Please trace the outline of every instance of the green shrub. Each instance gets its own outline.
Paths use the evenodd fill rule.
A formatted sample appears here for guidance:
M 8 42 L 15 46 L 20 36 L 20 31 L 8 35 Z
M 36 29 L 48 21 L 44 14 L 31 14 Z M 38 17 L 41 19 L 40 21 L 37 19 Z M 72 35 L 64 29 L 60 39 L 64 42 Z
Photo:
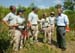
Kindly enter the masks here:
M 5 50 L 9 47 L 10 43 L 10 37 L 8 35 L 8 30 L 6 26 L 4 26 L 1 22 L 0 24 L 0 50 L 6 51 Z
M 74 29 L 75 27 L 75 12 L 70 10 L 66 10 L 64 13 L 68 15 L 70 23 L 71 30 L 72 29 Z

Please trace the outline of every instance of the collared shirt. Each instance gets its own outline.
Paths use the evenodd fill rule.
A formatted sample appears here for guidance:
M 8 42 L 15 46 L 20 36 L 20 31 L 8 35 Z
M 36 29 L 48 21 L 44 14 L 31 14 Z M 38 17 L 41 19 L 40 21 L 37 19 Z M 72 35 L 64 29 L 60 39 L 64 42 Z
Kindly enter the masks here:
M 44 19 L 45 18 L 41 19 L 41 27 L 46 27 L 50 25 L 49 23 L 49 19 L 48 18 Z
M 25 19 L 19 16 L 17 16 L 17 23 L 19 24 L 23 24 L 25 20 Z
M 33 24 L 37 24 L 38 22 L 38 15 L 36 13 L 32 12 L 31 12 L 28 17 L 28 21 L 32 22 L 30 23 Z
M 10 24 L 8 25 L 13 25 L 17 23 L 16 20 L 16 15 L 14 13 L 10 12 L 10 13 L 6 15 L 3 19 L 3 21 L 6 21 Z
M 55 17 L 50 17 L 48 18 L 49 20 L 50 25 L 54 25 L 55 23 Z
M 62 14 L 59 16 L 57 16 L 56 21 L 56 25 L 59 26 L 67 26 L 65 25 L 69 24 L 69 20 L 67 16 L 68 15 Z

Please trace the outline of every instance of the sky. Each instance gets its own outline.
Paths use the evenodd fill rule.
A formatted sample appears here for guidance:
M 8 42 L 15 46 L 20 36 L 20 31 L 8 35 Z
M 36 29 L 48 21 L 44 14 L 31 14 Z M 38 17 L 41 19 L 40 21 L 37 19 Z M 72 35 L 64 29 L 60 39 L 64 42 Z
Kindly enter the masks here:
M 11 5 L 15 5 L 16 7 L 20 5 L 23 6 L 27 7 L 30 6 L 30 5 L 32 2 L 37 6 L 40 8 L 47 8 L 53 6 L 55 6 L 57 4 L 62 4 L 63 5 L 64 0 L 0 0 L 0 5 L 7 7 L 9 7 Z

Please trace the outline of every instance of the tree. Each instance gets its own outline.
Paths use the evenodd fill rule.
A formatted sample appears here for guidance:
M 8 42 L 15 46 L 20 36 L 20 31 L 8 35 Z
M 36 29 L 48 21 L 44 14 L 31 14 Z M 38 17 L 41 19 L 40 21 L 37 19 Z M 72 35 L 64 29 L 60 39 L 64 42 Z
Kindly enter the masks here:
M 36 7 L 34 3 L 31 3 L 29 7 L 31 8 Z
M 73 4 L 72 0 L 65 0 L 64 5 L 65 10 L 66 9 L 73 10 Z

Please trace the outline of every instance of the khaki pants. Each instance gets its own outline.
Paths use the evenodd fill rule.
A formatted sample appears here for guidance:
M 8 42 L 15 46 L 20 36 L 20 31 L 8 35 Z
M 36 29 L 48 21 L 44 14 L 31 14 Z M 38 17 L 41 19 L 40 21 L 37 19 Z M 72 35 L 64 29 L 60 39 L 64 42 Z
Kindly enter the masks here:
M 53 24 L 54 25 L 50 25 L 50 34 L 51 38 L 54 36 L 52 36 L 54 33 L 54 29 L 55 25 Z
M 32 36 L 36 39 L 34 40 L 37 40 L 38 32 L 38 26 L 36 25 L 34 26 L 33 24 L 31 27 L 32 33 L 31 31 Z
M 11 44 L 13 44 L 13 49 L 17 51 L 19 48 L 20 41 L 21 37 L 21 32 L 19 30 L 13 29 L 11 29 L 9 30 L 10 34 L 8 35 L 11 35 L 12 41 L 11 39 Z
M 55 25 L 54 24 L 49 26 L 52 28 L 50 30 L 53 34 Z
M 44 34 L 45 42 L 48 34 L 48 41 L 50 44 L 51 40 L 50 29 L 50 27 L 45 27 L 44 29 L 43 27 Z

